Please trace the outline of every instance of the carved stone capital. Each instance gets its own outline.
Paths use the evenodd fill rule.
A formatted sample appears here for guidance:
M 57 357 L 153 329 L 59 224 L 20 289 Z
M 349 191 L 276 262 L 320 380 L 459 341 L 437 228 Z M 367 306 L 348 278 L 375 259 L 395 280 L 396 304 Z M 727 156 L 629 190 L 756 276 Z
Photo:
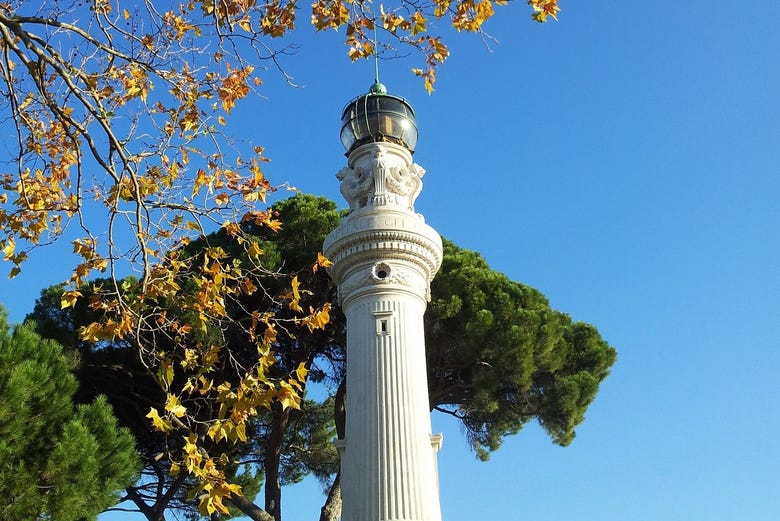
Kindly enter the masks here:
M 352 211 L 369 206 L 375 207 L 389 206 L 413 211 L 415 202 L 422 189 L 422 178 L 425 173 L 423 168 L 412 162 L 410 153 L 401 146 L 388 143 L 372 143 L 364 145 L 351 155 L 349 166 L 341 169 L 335 176 L 341 181 L 340 190 Z

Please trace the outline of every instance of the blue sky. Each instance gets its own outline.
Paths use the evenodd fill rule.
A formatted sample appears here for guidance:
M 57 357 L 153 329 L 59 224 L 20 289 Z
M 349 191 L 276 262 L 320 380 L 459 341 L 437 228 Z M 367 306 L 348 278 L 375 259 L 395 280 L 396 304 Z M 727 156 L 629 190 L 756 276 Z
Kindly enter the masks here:
M 780 49 L 780 3 L 754 5 L 698 0 L 673 3 L 562 0 L 560 22 L 540 26 L 530 21 L 522 1 L 501 9 L 487 28 L 500 42 L 489 52 L 477 38 L 464 34 L 448 36 L 452 57 L 440 70 L 435 93 L 429 97 L 408 70 L 419 64 L 414 56 L 382 63 L 382 79 L 392 93 L 406 96 L 417 110 L 420 135 L 415 160 L 427 170 L 417 208 L 442 235 L 485 256 L 493 268 L 542 291 L 554 307 L 593 324 L 618 351 L 620 357 L 569 448 L 556 447 L 537 426 L 528 427 L 482 464 L 470 454 L 456 425 L 434 415 L 434 430 L 446 434 L 439 462 L 444 520 L 623 521 L 659 520 L 756 521 L 780 519 L 780 384 Z M 288 88 L 272 69 L 264 73 L 266 99 L 243 102 L 235 134 L 264 146 L 273 161 L 265 170 L 270 178 L 341 202 L 335 173 L 346 163 L 338 138 L 340 110 L 374 81 L 372 63 L 350 64 L 336 36 L 314 36 L 307 27 L 291 38 L 302 45 L 283 65 L 304 88 Z M 39 288 L 66 278 L 68 246 L 48 250 L 15 281 L 0 280 L 0 298 L 17 322 L 30 310 Z M 283 502 L 285 521 L 315 520 L 323 499 L 315 482 L 287 489 Z M 100 521 L 141 518 L 110 514 Z

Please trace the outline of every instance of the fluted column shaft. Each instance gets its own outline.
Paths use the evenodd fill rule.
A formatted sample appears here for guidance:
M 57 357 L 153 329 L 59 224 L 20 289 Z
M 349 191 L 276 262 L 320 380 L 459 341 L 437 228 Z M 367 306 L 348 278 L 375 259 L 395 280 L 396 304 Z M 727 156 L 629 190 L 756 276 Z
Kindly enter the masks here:
M 346 311 L 347 320 L 355 326 L 348 328 L 347 342 L 348 352 L 346 451 L 343 460 L 343 487 L 345 502 L 342 520 L 440 520 L 433 451 L 430 438 L 431 428 L 428 402 L 422 317 L 425 307 L 412 299 L 396 299 L 392 294 L 368 295 L 351 303 Z M 349 495 L 359 500 L 348 500 Z
M 441 521 L 436 464 L 438 444 L 432 445 L 425 353 L 423 318 L 428 299 L 430 282 L 441 262 L 441 237 L 412 209 L 413 199 L 419 193 L 421 169 L 411 163 L 411 155 L 401 147 L 370 144 L 350 155 L 350 172 L 339 174 L 351 184 L 341 190 L 354 197 L 350 202 L 353 211 L 325 241 L 324 252 L 334 263 L 330 274 L 339 287 L 340 301 L 347 319 L 347 362 L 346 431 L 342 454 L 342 521 Z M 416 175 L 415 184 L 409 183 L 395 192 L 376 185 L 394 177 L 403 181 L 406 174 Z M 370 174 L 375 181 L 366 181 L 362 174 Z

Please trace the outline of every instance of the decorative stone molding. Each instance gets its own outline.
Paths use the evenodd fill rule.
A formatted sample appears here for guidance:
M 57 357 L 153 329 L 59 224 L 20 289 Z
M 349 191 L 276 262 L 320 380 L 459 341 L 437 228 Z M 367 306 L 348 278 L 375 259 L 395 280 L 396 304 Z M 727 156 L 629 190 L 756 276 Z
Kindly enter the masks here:
M 339 300 L 342 306 L 353 294 L 390 285 L 415 293 L 426 302 L 430 300 L 430 284 L 442 261 L 442 245 L 439 234 L 409 211 L 388 208 L 366 207 L 357 210 L 343 219 L 339 227 L 327 236 L 323 246 L 323 253 L 334 263 L 329 272 L 339 288 Z M 381 262 L 390 267 L 384 278 L 377 277 L 378 271 L 373 266 Z
M 397 289 L 406 290 L 419 295 L 425 295 L 426 301 L 429 301 L 429 280 L 418 270 L 414 270 L 402 265 L 379 262 L 368 269 L 364 268 L 358 271 L 354 271 L 338 285 L 339 299 L 342 306 L 346 298 L 360 291 L 371 291 L 385 287 L 392 287 Z
M 422 179 L 426 170 L 414 163 L 403 154 L 398 154 L 396 150 L 391 150 L 392 144 L 383 144 L 373 143 L 364 146 L 365 150 L 354 163 L 341 169 L 335 176 L 341 181 L 339 189 L 353 211 L 368 206 L 395 206 L 413 211 L 415 202 L 422 189 Z
M 330 273 L 336 279 L 340 279 L 341 273 L 348 270 L 356 263 L 361 263 L 383 260 L 394 260 L 410 262 L 417 264 L 432 278 L 441 263 L 441 243 L 433 238 L 407 232 L 403 230 L 395 231 L 371 232 L 359 232 L 345 237 L 338 241 L 326 243 L 327 256 L 335 264 Z

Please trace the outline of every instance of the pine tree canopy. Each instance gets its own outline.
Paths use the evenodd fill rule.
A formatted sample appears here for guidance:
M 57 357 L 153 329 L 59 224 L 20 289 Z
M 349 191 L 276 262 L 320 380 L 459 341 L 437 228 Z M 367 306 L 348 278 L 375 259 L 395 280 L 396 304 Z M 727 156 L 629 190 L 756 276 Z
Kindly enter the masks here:
M 92 403 L 76 405 L 73 400 L 78 384 L 72 372 L 76 361 L 64 354 L 59 344 L 41 338 L 34 330 L 33 323 L 9 328 L 4 310 L 0 307 L 0 496 L 3 500 L 0 510 L 0 519 L 4 521 L 35 520 L 79 521 L 96 519 L 98 513 L 115 504 L 119 498 L 118 493 L 137 478 L 138 460 L 132 435 L 126 430 L 118 427 L 110 406 L 104 397 L 97 397 Z

